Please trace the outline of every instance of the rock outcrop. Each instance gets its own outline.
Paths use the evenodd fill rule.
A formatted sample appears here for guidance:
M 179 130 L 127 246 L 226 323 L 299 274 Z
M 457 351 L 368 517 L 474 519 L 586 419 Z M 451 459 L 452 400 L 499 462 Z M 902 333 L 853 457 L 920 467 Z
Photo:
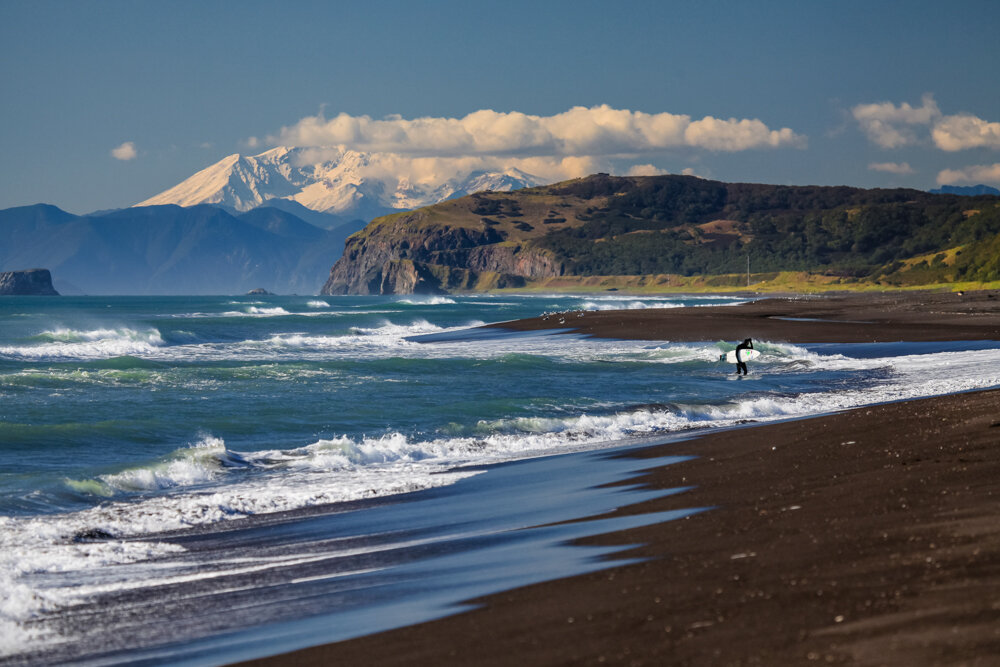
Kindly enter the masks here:
M 50 271 L 46 269 L 29 269 L 29 270 L 6 272 L 0 272 L 0 295 L 35 296 L 59 296 L 58 292 L 53 287 Z
M 411 213 L 394 215 L 374 221 L 366 230 L 349 238 L 342 256 L 333 267 L 321 293 L 329 295 L 346 294 L 385 294 L 438 293 L 457 290 L 523 286 L 525 279 L 562 275 L 562 265 L 546 254 L 509 240 L 507 234 L 485 223 L 477 227 L 442 224 L 430 217 L 425 208 Z

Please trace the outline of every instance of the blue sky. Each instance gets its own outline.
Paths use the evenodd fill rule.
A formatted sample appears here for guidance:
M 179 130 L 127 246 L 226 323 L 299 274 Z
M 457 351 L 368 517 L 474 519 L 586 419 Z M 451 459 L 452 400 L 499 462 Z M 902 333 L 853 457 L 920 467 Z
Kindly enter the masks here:
M 617 171 L 688 173 L 724 181 L 927 188 L 943 183 L 1000 185 L 1000 39 L 1000 3 L 989 1 L 920 2 L 627 2 L 363 2 L 62 2 L 0 0 L 0 208 L 46 201 L 75 213 L 125 206 L 150 197 L 231 153 L 256 154 L 280 142 L 356 139 L 361 148 L 383 150 L 387 131 L 417 142 L 411 153 L 434 150 L 426 136 L 415 137 L 411 120 L 429 118 L 437 128 L 482 126 L 463 119 L 482 109 L 494 154 L 512 123 L 522 132 L 502 149 L 508 156 L 561 161 L 574 157 L 576 169 L 602 166 Z M 637 144 L 663 123 L 675 123 L 678 135 L 644 146 Z M 457 159 L 471 144 L 446 140 L 448 157 Z M 348 137 L 330 122 L 338 118 L 362 129 Z M 579 140 L 585 130 L 601 127 L 601 139 Z M 525 143 L 524 132 L 543 133 L 548 139 Z M 620 121 L 629 124 L 631 134 L 607 129 Z

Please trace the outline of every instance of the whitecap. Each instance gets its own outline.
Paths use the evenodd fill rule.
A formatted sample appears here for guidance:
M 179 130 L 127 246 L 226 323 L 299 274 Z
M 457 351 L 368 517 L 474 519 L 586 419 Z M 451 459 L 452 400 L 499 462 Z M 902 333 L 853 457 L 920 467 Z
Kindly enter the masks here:
M 117 473 L 99 476 L 99 480 L 105 488 L 113 490 L 134 491 L 160 490 L 209 482 L 218 476 L 227 453 L 224 442 L 218 438 L 206 436 L 189 447 L 177 450 L 164 459 L 149 465 L 129 468 Z
M 685 305 L 674 301 L 664 300 L 634 299 L 622 299 L 618 298 L 613 300 L 608 299 L 592 300 L 586 301 L 580 306 L 584 310 L 594 311 L 609 310 L 634 310 L 656 308 L 679 308 Z
M 409 492 L 449 484 L 477 472 L 486 463 L 606 446 L 610 443 L 644 441 L 695 428 L 728 427 L 750 420 L 762 422 L 826 413 L 869 404 L 999 386 L 1000 350 L 948 352 L 865 359 L 819 354 L 802 347 L 760 341 L 762 369 L 792 363 L 839 369 L 886 370 L 861 389 L 782 396 L 748 393 L 722 404 L 684 404 L 597 414 L 580 413 L 569 416 L 528 416 L 471 423 L 448 435 L 407 435 L 396 431 L 369 437 L 330 436 L 296 448 L 232 453 L 221 439 L 208 436 L 156 462 L 99 478 L 100 486 L 118 494 L 141 493 L 130 501 L 125 494 L 84 511 L 29 519 L 0 518 L 0 583 L 9 594 L 0 604 L 0 625 L 9 652 L 32 638 L 23 623 L 51 609 L 70 604 L 87 594 L 86 589 L 46 587 L 25 576 L 40 573 L 81 573 L 92 567 L 150 559 L 180 548 L 143 538 L 161 531 L 322 504 Z M 608 355 L 660 354 L 709 362 L 719 346 L 662 344 L 645 347 L 587 343 L 586 350 L 601 349 Z M 398 326 L 389 323 L 354 338 L 390 336 L 397 342 L 400 332 L 433 325 Z M 72 537 L 87 530 L 138 541 L 112 539 L 89 543 L 72 542 Z M 169 493 L 147 493 L 167 489 Z
M 166 345 L 159 331 L 154 328 L 139 330 L 127 327 L 112 329 L 78 330 L 63 328 L 47 331 L 35 337 L 41 343 L 18 346 L 0 346 L 0 356 L 33 359 L 99 359 L 123 356 L 139 356 L 153 352 Z
M 251 306 L 246 309 L 247 314 L 262 316 L 275 316 L 290 315 L 289 311 L 281 307 L 265 307 Z
M 450 305 L 457 304 L 455 300 L 451 298 L 442 296 L 427 296 L 423 297 L 419 296 L 412 296 L 410 297 L 396 300 L 395 303 L 409 305 L 420 305 L 424 306 L 431 305 Z

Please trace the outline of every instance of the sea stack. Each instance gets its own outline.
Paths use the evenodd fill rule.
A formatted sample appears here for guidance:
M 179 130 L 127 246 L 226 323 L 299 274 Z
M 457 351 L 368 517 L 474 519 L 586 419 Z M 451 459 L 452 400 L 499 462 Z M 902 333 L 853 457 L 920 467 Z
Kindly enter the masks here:
M 0 296 L 14 295 L 19 296 L 58 296 L 59 294 L 53 287 L 50 271 L 46 269 L 30 269 L 21 271 L 0 272 Z

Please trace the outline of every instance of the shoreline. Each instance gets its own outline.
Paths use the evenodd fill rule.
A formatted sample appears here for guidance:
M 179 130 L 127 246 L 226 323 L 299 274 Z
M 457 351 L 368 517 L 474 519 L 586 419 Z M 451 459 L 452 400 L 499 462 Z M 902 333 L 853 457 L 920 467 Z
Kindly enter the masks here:
M 244 663 L 252 665 L 389 664 L 623 664 L 646 665 L 787 664 L 993 664 L 1000 653 L 1000 487 L 1000 388 L 856 408 L 833 414 L 696 435 L 622 456 L 694 456 L 691 460 L 652 470 L 627 483 L 688 490 L 594 518 L 694 507 L 714 508 L 685 519 L 586 539 L 581 544 L 637 545 L 615 557 L 644 559 L 592 574 L 554 580 L 470 601 L 477 608 L 438 620 Z M 896 294 L 765 300 L 736 306 L 585 313 L 572 332 L 601 337 L 686 341 L 752 337 L 785 342 L 884 342 L 915 339 L 919 341 L 1000 340 L 1000 297 L 995 291 L 968 295 Z M 551 316 L 489 326 L 519 330 L 555 329 Z
M 768 297 L 733 306 L 705 306 L 678 308 L 555 313 L 535 318 L 490 324 L 484 327 L 524 331 L 563 329 L 571 333 L 607 338 L 693 342 L 719 340 L 739 341 L 748 337 L 776 342 L 799 343 L 838 343 L 913 342 L 967 340 L 1000 340 L 1000 290 L 963 293 L 915 292 L 891 292 L 875 294 L 846 294 L 800 297 Z
M 693 487 L 681 493 L 618 509 L 612 516 L 703 506 L 714 508 L 681 520 L 599 536 L 581 543 L 597 545 L 639 545 L 615 557 L 646 559 L 592 574 L 554 580 L 470 601 L 477 608 L 443 619 L 243 663 L 249 665 L 389 664 L 509 664 L 513 652 L 523 665 L 582 664 L 801 664 L 815 661 L 842 664 L 990 664 L 1000 648 L 1000 526 L 996 514 L 1000 493 L 994 481 L 1000 476 L 1000 388 L 860 408 L 824 416 L 728 430 L 643 449 L 623 456 L 693 455 L 695 459 L 652 470 L 630 483 L 659 488 Z

